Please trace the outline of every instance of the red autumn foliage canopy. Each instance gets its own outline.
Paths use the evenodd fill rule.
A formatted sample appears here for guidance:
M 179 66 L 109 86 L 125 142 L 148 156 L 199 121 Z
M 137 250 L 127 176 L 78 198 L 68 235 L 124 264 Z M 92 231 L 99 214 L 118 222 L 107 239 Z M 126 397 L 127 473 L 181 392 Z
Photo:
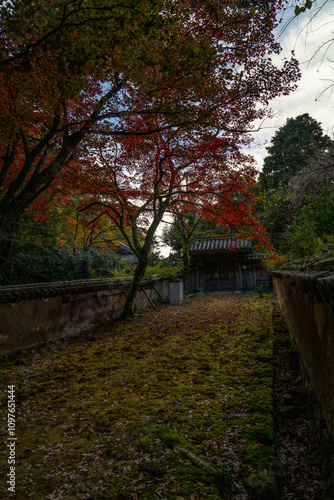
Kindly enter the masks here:
M 263 243 L 267 241 L 262 225 L 254 213 L 254 197 L 249 190 L 257 177 L 253 159 L 241 153 L 238 142 L 239 138 L 238 134 L 232 133 L 221 138 L 207 132 L 203 133 L 174 128 L 148 136 L 126 136 L 118 142 L 106 140 L 99 144 L 82 167 L 80 176 L 73 177 L 71 182 L 78 182 L 90 199 L 88 206 L 86 197 L 82 208 L 87 212 L 92 211 L 92 221 L 96 216 L 96 209 L 100 207 L 99 217 L 104 215 L 110 218 L 121 230 L 129 245 L 139 258 L 147 258 L 146 252 L 152 242 L 152 235 L 166 212 L 185 211 L 195 209 L 205 218 L 225 227 L 229 230 L 246 230 Z M 163 128 L 163 122 L 145 124 L 141 118 L 131 123 L 131 128 L 141 130 L 146 126 Z M 146 243 L 138 240 L 137 234 L 140 227 L 148 230 Z M 132 234 L 125 234 L 128 227 L 132 227 Z
M 108 135 L 118 138 L 127 135 L 147 134 L 152 132 L 150 120 L 148 127 L 138 130 L 135 117 L 162 119 L 165 130 L 182 127 L 204 130 L 208 125 L 216 133 L 245 130 L 254 119 L 264 115 L 265 110 L 258 105 L 266 105 L 271 98 L 291 91 L 291 83 L 299 77 L 295 59 L 286 62 L 281 69 L 274 66 L 268 55 L 280 50 L 271 32 L 276 22 L 276 12 L 281 3 L 276 0 L 262 0 L 258 3 L 234 0 L 226 2 L 183 0 L 126 0 L 120 4 L 112 0 L 58 0 L 42 1 L 14 0 L 4 4 L 0 10 L 3 27 L 0 36 L 0 151 L 2 162 L 0 169 L 0 222 L 2 229 L 8 229 L 33 202 L 55 182 L 60 183 L 59 173 L 68 165 L 75 172 L 74 158 L 80 159 L 86 152 L 87 138 Z

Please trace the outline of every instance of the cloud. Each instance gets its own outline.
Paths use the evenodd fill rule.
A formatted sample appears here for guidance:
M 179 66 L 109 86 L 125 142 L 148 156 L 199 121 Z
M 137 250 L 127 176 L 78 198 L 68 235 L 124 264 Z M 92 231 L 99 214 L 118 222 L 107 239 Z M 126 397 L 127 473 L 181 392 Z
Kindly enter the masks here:
M 293 13 L 293 9 L 287 10 L 286 15 L 277 31 L 277 35 L 282 31 L 282 27 L 286 26 L 278 40 L 283 48 L 281 54 L 272 57 L 273 62 L 279 66 L 283 64 L 284 58 L 290 58 L 291 50 L 295 50 L 295 57 L 299 60 L 302 77 L 298 84 L 298 89 L 289 95 L 277 98 L 270 103 L 273 113 L 273 118 L 264 121 L 263 128 L 258 132 L 252 133 L 253 143 L 244 151 L 253 155 L 257 163 L 258 169 L 262 171 L 263 161 L 267 154 L 266 148 L 270 143 L 275 131 L 284 125 L 287 119 L 307 113 L 313 118 L 322 124 L 323 131 L 334 139 L 334 93 L 326 92 L 319 96 L 334 78 L 334 42 L 330 45 L 325 42 L 333 39 L 334 23 L 334 14 L 333 1 L 320 0 L 316 3 L 325 6 L 317 12 L 317 5 L 313 6 L 307 15 L 302 14 L 296 18 Z M 164 245 L 161 249 L 164 256 L 169 255 L 169 248 Z M 158 238 L 161 234 L 162 224 L 158 232 Z M 256 123 L 255 129 L 261 124 Z
M 277 65 L 281 65 L 282 59 L 290 57 L 291 50 L 295 50 L 295 56 L 299 61 L 302 74 L 297 90 L 286 96 L 277 98 L 270 103 L 274 115 L 272 119 L 266 121 L 264 129 L 254 135 L 255 142 L 250 151 L 257 161 L 259 170 L 263 169 L 263 160 L 267 154 L 265 147 L 270 141 L 276 130 L 285 124 L 287 119 L 306 113 L 321 123 L 324 132 L 334 139 L 334 87 L 332 92 L 326 89 L 334 80 L 334 43 L 333 39 L 334 19 L 334 13 L 333 2 L 320 2 L 323 7 L 319 12 L 315 7 L 310 10 L 307 15 L 303 14 L 297 17 L 288 19 L 292 14 L 291 9 L 280 25 L 286 29 L 279 28 L 277 33 L 282 32 L 278 39 L 282 47 L 281 54 L 272 58 Z

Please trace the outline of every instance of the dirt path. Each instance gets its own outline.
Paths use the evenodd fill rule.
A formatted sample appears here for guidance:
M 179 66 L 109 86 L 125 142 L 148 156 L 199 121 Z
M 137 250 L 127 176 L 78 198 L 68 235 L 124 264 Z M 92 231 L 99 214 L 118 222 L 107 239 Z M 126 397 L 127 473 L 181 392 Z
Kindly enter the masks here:
M 281 456 L 278 445 L 284 441 L 281 429 L 277 433 L 273 402 L 273 383 L 275 359 L 273 312 L 276 300 L 270 295 L 260 298 L 256 295 L 215 295 L 197 297 L 182 307 L 170 307 L 151 312 L 128 322 L 118 322 L 100 332 L 90 333 L 72 341 L 56 343 L 34 351 L 10 356 L 2 364 L 3 389 L 13 383 L 16 391 L 16 492 L 13 497 L 54 500 L 69 499 L 204 499 L 247 500 L 256 498 L 294 500 L 298 498 L 323 500 L 324 484 L 315 472 L 308 483 L 309 493 L 317 496 L 303 496 L 306 490 L 293 488 L 293 480 L 300 480 L 287 458 L 288 441 Z M 1 488 L 6 489 L 6 481 L 8 453 L 5 447 L 0 452 Z M 2 398 L 1 414 L 3 419 L 2 438 L 7 438 L 7 402 Z M 276 384 L 277 402 L 281 390 Z M 309 474 L 311 469 L 306 466 L 303 473 Z

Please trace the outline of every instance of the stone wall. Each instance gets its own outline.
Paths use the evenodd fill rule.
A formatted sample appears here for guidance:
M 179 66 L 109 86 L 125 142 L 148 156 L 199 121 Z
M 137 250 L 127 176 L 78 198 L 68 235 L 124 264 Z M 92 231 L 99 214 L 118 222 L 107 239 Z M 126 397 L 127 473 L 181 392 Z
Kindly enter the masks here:
M 123 308 L 130 283 L 128 279 L 110 279 L 84 280 L 78 281 L 0 287 L 0 355 L 23 348 L 29 347 L 62 337 L 76 335 L 93 327 L 101 325 L 118 317 Z M 152 303 L 169 301 L 169 280 L 157 278 L 143 281 L 141 290 L 137 293 L 134 304 L 136 312 L 152 307 Z
M 332 439 L 334 435 L 334 270 L 331 265 L 327 266 L 323 264 L 310 270 L 286 270 L 273 272 L 273 284 L 286 320 L 293 341 L 297 348 L 302 368 L 306 373 L 306 381 L 315 395 L 320 406 L 322 415 L 325 421 L 325 426 Z

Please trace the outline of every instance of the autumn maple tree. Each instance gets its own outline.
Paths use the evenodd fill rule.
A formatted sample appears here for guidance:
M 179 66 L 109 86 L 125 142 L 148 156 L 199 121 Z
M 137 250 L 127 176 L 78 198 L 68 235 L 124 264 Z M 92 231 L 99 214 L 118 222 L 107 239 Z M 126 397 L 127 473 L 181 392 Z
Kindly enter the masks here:
M 125 136 L 117 141 L 105 139 L 102 143 L 96 144 L 82 169 L 80 184 L 86 189 L 90 189 L 91 202 L 81 208 L 87 215 L 93 209 L 92 220 L 96 220 L 96 209 L 101 208 L 98 217 L 107 217 L 118 227 L 128 245 L 137 256 L 138 261 L 123 313 L 125 317 L 131 315 L 134 298 L 144 276 L 155 232 L 166 213 L 188 213 L 197 211 L 200 216 L 228 229 L 241 229 L 248 225 L 254 226 L 251 195 L 248 187 L 255 182 L 256 176 L 253 159 L 241 153 L 238 142 L 243 142 L 236 131 L 218 138 L 214 128 L 207 125 L 203 128 L 189 129 L 176 127 L 145 136 Z M 130 123 L 133 129 L 143 130 L 147 127 L 164 129 L 162 121 L 145 120 L 137 118 Z
M 120 4 L 112 0 L 53 0 L 47 3 L 40 1 L 14 0 L 3 4 L 0 10 L 3 28 L 0 34 L 0 106 L 2 117 L 0 124 L 1 182 L 0 220 L 2 235 L 2 257 L 6 260 L 10 252 L 10 236 L 18 219 L 54 182 L 61 183 L 63 168 L 74 166 L 73 160 L 84 154 L 87 139 L 93 137 L 149 134 L 157 130 L 149 127 L 140 130 L 131 128 L 131 118 L 136 117 L 164 118 L 163 128 L 205 125 L 209 119 L 217 134 L 228 130 L 245 130 L 252 120 L 265 114 L 258 104 L 267 104 L 270 98 L 290 91 L 292 81 L 296 80 L 298 72 L 295 60 L 286 61 L 281 69 L 274 66 L 268 55 L 280 50 L 272 34 L 280 2 L 270 0 L 258 2 L 242 1 L 217 2 L 210 0 L 200 2 L 188 0 L 126 0 Z

